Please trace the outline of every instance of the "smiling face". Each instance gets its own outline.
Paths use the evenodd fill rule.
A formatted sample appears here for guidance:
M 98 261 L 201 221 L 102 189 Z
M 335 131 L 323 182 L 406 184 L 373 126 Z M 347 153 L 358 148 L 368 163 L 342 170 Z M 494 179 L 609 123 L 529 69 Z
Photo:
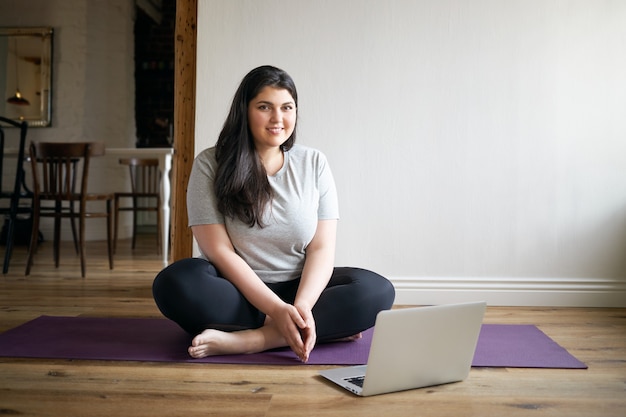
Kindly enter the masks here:
M 248 107 L 248 123 L 257 151 L 262 153 L 271 149 L 280 147 L 292 134 L 295 128 L 297 111 L 295 101 L 289 92 L 285 89 L 266 86 L 260 91 L 258 95 L 251 100 Z

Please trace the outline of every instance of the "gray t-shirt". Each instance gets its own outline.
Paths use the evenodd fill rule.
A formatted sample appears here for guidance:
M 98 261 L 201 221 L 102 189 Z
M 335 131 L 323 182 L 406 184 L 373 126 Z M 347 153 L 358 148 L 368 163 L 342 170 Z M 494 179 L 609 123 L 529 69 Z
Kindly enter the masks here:
M 333 176 L 325 156 L 317 150 L 296 144 L 292 149 L 285 153 L 283 167 L 274 175 L 268 177 L 274 193 L 270 208 L 265 211 L 264 227 L 250 227 L 236 218 L 225 217 L 218 211 L 214 188 L 214 178 L 217 167 L 215 156 L 215 148 L 208 148 L 196 156 L 191 172 L 187 192 L 188 220 L 190 226 L 205 224 L 224 224 L 235 250 L 265 283 L 291 281 L 300 276 L 304 265 L 306 249 L 315 234 L 318 220 L 339 219 L 337 195 Z

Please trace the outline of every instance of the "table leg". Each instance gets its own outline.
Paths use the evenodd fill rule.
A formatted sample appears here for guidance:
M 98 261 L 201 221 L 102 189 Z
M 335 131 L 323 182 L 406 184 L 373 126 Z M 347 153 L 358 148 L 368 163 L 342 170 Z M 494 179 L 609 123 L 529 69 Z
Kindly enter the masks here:
M 161 233 L 161 237 L 163 260 L 163 265 L 167 266 L 169 262 L 169 239 L 170 217 L 170 197 L 171 191 L 169 174 L 171 169 L 172 156 L 171 154 L 159 155 L 159 169 L 161 173 L 161 193 L 162 199 L 161 204 L 161 217 L 162 221 L 161 224 L 162 228 L 159 232 Z

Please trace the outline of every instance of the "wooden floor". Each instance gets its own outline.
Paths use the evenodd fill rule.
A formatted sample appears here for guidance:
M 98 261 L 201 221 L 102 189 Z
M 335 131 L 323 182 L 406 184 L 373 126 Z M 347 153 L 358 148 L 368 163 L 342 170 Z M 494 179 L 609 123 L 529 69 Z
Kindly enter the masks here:
M 298 366 L 294 367 L 88 361 L 0 358 L 0 415 L 39 416 L 133 416 L 331 416 L 336 417 L 356 415 L 382 417 L 407 416 L 626 416 L 626 309 L 534 308 L 488 307 L 486 323 L 533 323 L 590 367 L 586 370 L 473 368 L 468 379 L 458 383 L 367 398 L 358 398 L 333 386 L 317 377 L 318 366 Z M 12 261 L 10 273 L 0 278 L 0 333 L 43 314 L 131 317 L 160 317 L 151 296 L 152 279 L 162 266 L 153 236 L 145 236 L 133 254 L 128 240 L 120 242 L 114 271 L 108 271 L 104 247 L 101 242 L 89 243 L 87 277 L 82 280 L 78 261 L 70 246 L 64 247 L 59 270 L 54 268 L 49 243 L 43 243 L 30 276 L 24 277 L 25 249 L 18 248 Z

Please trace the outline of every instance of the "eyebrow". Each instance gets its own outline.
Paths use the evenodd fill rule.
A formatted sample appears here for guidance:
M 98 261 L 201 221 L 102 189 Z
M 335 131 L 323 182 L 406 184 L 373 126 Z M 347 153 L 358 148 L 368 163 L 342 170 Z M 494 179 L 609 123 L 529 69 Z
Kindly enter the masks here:
M 264 104 L 273 105 L 275 104 L 269 101 L 263 100 L 259 100 L 261 101 L 257 101 L 256 104 Z M 289 102 L 285 102 L 279 105 L 281 105 L 281 106 L 289 104 L 294 105 L 295 105 L 295 102 L 291 101 L 287 101 Z

